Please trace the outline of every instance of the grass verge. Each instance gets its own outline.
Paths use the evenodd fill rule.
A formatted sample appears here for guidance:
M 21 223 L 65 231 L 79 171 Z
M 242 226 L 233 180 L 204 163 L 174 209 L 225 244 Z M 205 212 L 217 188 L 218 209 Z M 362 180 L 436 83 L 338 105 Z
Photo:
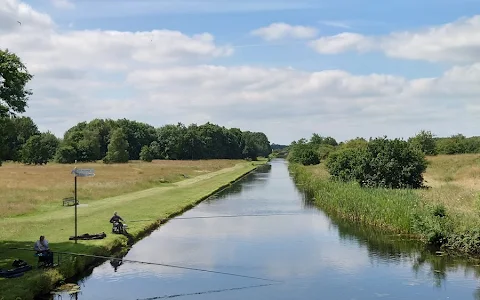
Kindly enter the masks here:
M 127 237 L 109 234 L 112 226 L 108 221 L 113 211 L 118 211 L 129 225 L 129 232 L 134 240 L 138 240 L 159 226 L 160 222 L 154 220 L 170 218 L 194 206 L 212 194 L 224 188 L 265 162 L 264 160 L 257 162 L 243 162 L 229 168 L 202 175 L 167 186 L 163 186 L 95 201 L 86 206 L 78 207 L 78 234 L 106 232 L 107 236 L 104 240 L 78 241 L 78 245 L 67 239 L 73 234 L 74 224 L 74 211 L 72 207 L 59 209 L 45 213 L 0 219 L 0 268 L 10 267 L 13 259 L 22 259 L 36 266 L 36 260 L 32 252 L 9 250 L 10 247 L 33 248 L 33 244 L 41 234 L 45 235 L 54 251 L 71 252 L 98 255 L 109 255 L 127 247 Z M 38 270 L 29 271 L 22 277 L 14 279 L 0 279 L 0 299 L 31 299 L 36 295 L 48 292 L 58 283 L 83 271 L 96 261 L 83 257 L 64 257 L 60 266 L 54 269 L 46 271 Z M 129 220 L 148 220 L 140 222 L 128 223 Z
M 425 175 L 427 183 L 432 188 L 425 190 L 399 190 L 372 188 L 361 188 L 357 183 L 347 183 L 332 181 L 324 165 L 310 166 L 305 166 L 293 164 L 289 166 L 291 172 L 297 183 L 314 198 L 315 204 L 329 214 L 339 218 L 380 228 L 390 231 L 409 235 L 423 241 L 427 244 L 442 248 L 453 253 L 466 254 L 476 256 L 480 255 L 480 216 L 479 212 L 480 204 L 480 177 L 478 173 L 480 169 L 480 155 L 456 155 L 454 156 L 441 156 L 428 158 L 430 164 Z

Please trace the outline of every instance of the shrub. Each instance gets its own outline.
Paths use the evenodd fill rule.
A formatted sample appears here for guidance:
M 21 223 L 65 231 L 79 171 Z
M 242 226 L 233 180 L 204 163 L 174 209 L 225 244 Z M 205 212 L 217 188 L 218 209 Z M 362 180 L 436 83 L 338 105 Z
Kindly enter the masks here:
M 327 167 L 329 172 L 334 179 L 345 181 L 357 181 L 362 187 L 404 188 L 418 188 L 423 187 L 423 174 L 427 167 L 427 161 L 423 152 L 404 141 L 399 139 L 389 140 L 385 137 L 375 139 L 370 141 L 366 148 L 347 148 L 331 154 L 327 162 Z
M 320 163 L 320 160 L 318 155 L 314 148 L 314 146 L 309 144 L 296 144 L 293 148 L 289 155 L 288 159 L 292 162 L 297 163 L 304 165 L 315 165 Z

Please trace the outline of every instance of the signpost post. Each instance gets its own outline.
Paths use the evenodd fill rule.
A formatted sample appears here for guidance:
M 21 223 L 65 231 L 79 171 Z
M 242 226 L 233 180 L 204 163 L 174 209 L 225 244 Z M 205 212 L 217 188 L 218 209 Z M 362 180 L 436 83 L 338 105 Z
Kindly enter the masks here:
M 75 167 L 72 171 L 71 173 L 74 174 L 74 195 L 75 215 L 75 244 L 77 244 L 77 207 L 78 203 L 77 196 L 77 177 L 91 177 L 95 176 L 94 169 L 78 169 Z

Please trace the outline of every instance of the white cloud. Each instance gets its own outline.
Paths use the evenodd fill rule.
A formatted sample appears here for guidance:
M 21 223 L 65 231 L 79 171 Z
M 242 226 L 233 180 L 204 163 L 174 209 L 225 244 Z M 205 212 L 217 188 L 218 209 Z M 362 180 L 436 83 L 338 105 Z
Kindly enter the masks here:
M 309 43 L 317 52 L 324 54 L 336 54 L 352 50 L 361 52 L 371 50 L 375 45 L 367 38 L 359 34 L 346 32 L 333 36 L 329 36 L 320 38 Z
M 26 112 L 38 123 L 41 130 L 50 130 L 59 135 L 78 122 L 95 118 L 129 118 L 159 126 L 166 123 L 201 123 L 209 121 L 231 127 L 239 127 L 246 130 L 263 130 L 273 142 L 287 143 L 316 131 L 343 139 L 359 136 L 408 136 L 423 128 L 432 130 L 440 135 L 462 132 L 467 135 L 472 134 L 478 117 L 478 101 L 480 94 L 480 64 L 457 66 L 434 78 L 409 79 L 385 74 L 356 75 L 342 70 L 303 71 L 292 68 L 271 68 L 250 66 L 246 63 L 227 66 L 216 64 L 215 59 L 230 56 L 233 52 L 231 47 L 216 44 L 213 34 L 205 33 L 189 35 L 177 31 L 159 30 L 140 32 L 93 30 L 75 30 L 71 28 L 59 28 L 51 18 L 16 0 L 0 0 L 0 43 L 19 55 L 34 76 L 30 86 L 34 92 Z M 344 35 L 349 48 L 366 51 L 371 45 L 357 35 Z M 325 51 L 333 53 L 344 46 L 345 42 L 340 39 L 327 45 L 316 45 Z
M 300 26 L 295 26 L 284 23 L 274 23 L 269 26 L 257 29 L 252 31 L 251 34 L 262 38 L 267 41 L 279 40 L 287 38 L 302 39 L 314 38 L 317 34 L 317 29 L 312 27 Z
M 65 9 L 71 9 L 75 7 L 75 5 L 72 1 L 68 0 L 50 0 L 55 7 Z
M 320 21 L 321 24 L 328 26 L 342 28 L 349 29 L 352 27 L 347 23 L 349 22 L 341 21 Z
M 390 57 L 419 60 L 424 60 L 434 62 L 444 61 L 458 63 L 472 63 L 480 61 L 480 15 L 469 18 L 462 18 L 454 22 L 439 26 L 434 26 L 424 29 L 416 31 L 412 31 L 394 32 L 388 35 L 382 36 L 366 36 L 354 33 L 343 33 L 335 36 L 323 37 L 311 43 L 312 47 L 320 53 L 329 54 L 334 54 L 352 50 L 359 51 L 379 51 L 383 52 Z

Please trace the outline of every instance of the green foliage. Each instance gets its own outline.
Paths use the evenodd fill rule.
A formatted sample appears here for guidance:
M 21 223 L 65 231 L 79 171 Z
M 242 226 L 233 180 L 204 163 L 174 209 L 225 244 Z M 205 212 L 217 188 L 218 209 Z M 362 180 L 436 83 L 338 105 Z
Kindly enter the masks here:
M 50 149 L 48 148 L 48 144 L 43 141 L 44 137 L 40 135 L 36 135 L 29 138 L 25 144 L 22 149 L 22 155 L 21 162 L 27 164 L 33 164 L 37 165 L 45 164 L 49 161 Z
M 344 148 L 332 153 L 326 162 L 326 166 L 329 172 L 333 179 L 346 182 L 351 181 L 357 181 L 363 177 L 364 167 L 366 166 L 366 162 L 364 161 L 368 155 L 366 149 L 360 148 Z
M 0 50 L 0 117 L 6 117 L 25 112 L 25 108 L 27 107 L 27 102 L 32 92 L 24 87 L 33 77 L 28 71 L 26 67 L 18 56 L 7 49 L 5 50 Z
M 317 150 L 317 154 L 320 160 L 324 160 L 328 158 L 330 154 L 336 151 L 336 147 L 329 144 L 322 144 L 320 145 L 319 145 Z
M 301 144 L 292 145 L 288 158 L 290 162 L 297 163 L 304 165 L 315 165 L 320 163 L 320 160 L 314 144 L 305 144 L 301 143 Z
M 410 143 L 415 147 L 422 151 L 425 155 L 431 155 L 429 156 L 437 155 L 436 143 L 434 137 L 434 135 L 429 131 L 422 130 L 422 131 L 417 134 L 416 136 L 409 139 L 409 143 Z
M 122 128 L 118 128 L 113 131 L 108 147 L 108 151 L 104 160 L 105 163 L 127 163 L 129 160 L 129 155 L 128 151 L 129 145 L 126 139 L 127 137 Z
M 422 236 L 422 237 L 428 244 L 436 246 L 448 245 L 449 239 L 453 232 L 453 225 L 450 218 L 447 214 L 446 209 L 443 205 L 437 205 L 432 207 L 427 207 L 423 210 L 416 212 L 412 217 L 412 226 L 413 230 Z
M 41 139 L 42 147 L 45 147 L 48 159 L 49 160 L 53 159 L 59 146 L 60 142 L 57 137 L 50 132 L 49 131 L 41 134 Z
M 346 141 L 345 143 L 341 143 L 340 146 L 340 147 L 344 149 L 347 148 L 366 148 L 368 144 L 368 142 L 367 140 L 363 138 L 357 137 L 357 138 L 350 140 Z
M 76 160 L 77 155 L 77 151 L 72 145 L 66 144 L 61 144 L 57 150 L 55 156 L 55 161 L 59 163 L 68 164 L 74 163 Z
M 401 188 L 419 188 L 423 186 L 423 173 L 426 169 L 427 165 L 426 159 L 423 153 L 406 142 L 398 139 L 389 140 L 385 137 L 375 139 L 370 141 L 365 149 L 359 148 L 344 149 L 331 155 L 328 160 L 327 167 L 333 178 L 343 181 L 347 181 L 354 180 L 362 186 L 367 187 Z
M 154 155 L 152 149 L 148 146 L 143 146 L 140 153 L 140 158 L 142 161 L 151 162 L 153 161 Z
M 453 136 L 449 138 L 444 138 L 437 140 L 436 144 L 438 153 L 443 154 L 451 155 L 456 154 L 461 154 L 466 153 L 466 137 L 460 134 Z
M 4 136 L 5 141 L 6 145 L 6 150 L 3 155 L 3 159 L 8 160 L 16 161 L 20 161 L 22 157 L 21 149 L 28 139 L 32 136 L 40 134 L 37 126 L 31 118 L 27 117 L 10 117 L 8 118 L 4 118 L 4 124 L 6 132 Z

